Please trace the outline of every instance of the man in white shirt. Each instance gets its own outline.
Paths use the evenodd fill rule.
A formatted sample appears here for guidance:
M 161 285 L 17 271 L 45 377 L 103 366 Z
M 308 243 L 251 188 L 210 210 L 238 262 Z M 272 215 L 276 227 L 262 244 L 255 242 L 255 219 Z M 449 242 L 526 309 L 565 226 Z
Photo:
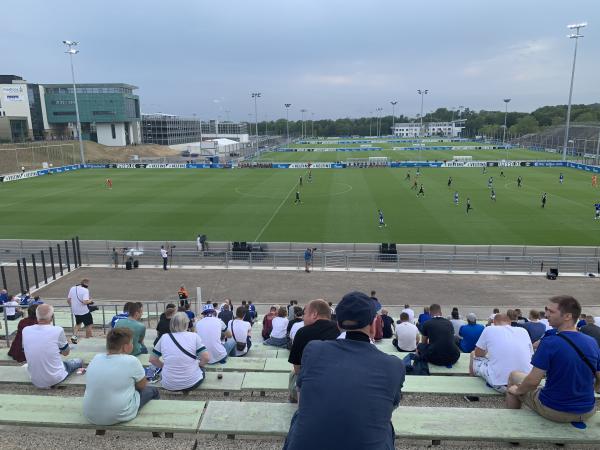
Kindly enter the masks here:
M 82 325 L 85 327 L 86 338 L 92 338 L 92 332 L 93 318 L 88 306 L 94 302 L 90 298 L 89 288 L 89 279 L 83 279 L 80 284 L 72 287 L 68 294 L 67 302 L 71 306 L 72 312 L 75 317 L 75 323 L 74 336 L 72 339 L 76 344 L 78 333 Z
M 39 388 L 48 388 L 61 382 L 71 373 L 82 367 L 83 363 L 81 359 L 73 359 L 62 362 L 61 355 L 68 356 L 70 351 L 63 328 L 52 325 L 52 318 L 54 314 L 54 308 L 48 304 L 41 304 L 36 310 L 37 324 L 23 328 L 23 346 L 27 362 L 27 369 L 33 384 Z
M 167 266 L 168 264 L 168 253 L 164 246 L 161 246 L 160 251 L 161 256 L 163 263 L 163 270 L 168 270 Z
M 409 318 L 408 321 L 413 324 L 414 324 L 414 319 L 415 315 L 414 310 L 413 311 L 407 303 L 406 305 L 405 303 L 404 308 L 401 312 L 401 313 L 405 313 L 407 314 Z
M 494 318 L 494 325 L 485 328 L 476 344 L 475 350 L 471 353 L 470 364 L 470 375 L 481 377 L 494 389 L 502 393 L 506 392 L 510 373 L 515 370 L 527 373 L 531 370 L 531 358 L 533 351 L 531 340 L 526 330 L 520 327 L 512 327 L 508 315 L 497 313 Z
M 4 303 L 4 306 L 7 320 L 15 320 L 23 316 L 23 314 L 19 307 L 20 303 L 15 300 L 16 297 L 12 297 L 8 302 Z
M 228 322 L 228 331 L 234 339 L 228 340 L 234 343 L 234 351 L 230 356 L 240 357 L 246 355 L 252 346 L 251 337 L 251 324 L 248 322 L 243 320 L 246 313 L 246 310 L 242 305 L 236 309 L 236 315 L 235 319 Z
M 289 335 L 292 343 L 298 331 L 299 330 L 305 325 L 304 321 L 300 321 L 295 323 L 291 327 Z
M 235 340 L 229 339 L 224 343 L 222 342 L 225 338 L 231 338 L 231 334 L 222 320 L 216 317 L 216 312 L 211 304 L 204 304 L 202 314 L 203 318 L 196 323 L 196 332 L 200 337 L 210 355 L 209 364 L 221 363 L 225 363 L 228 356 L 233 353 L 235 346 Z
M 408 313 L 402 312 L 400 316 L 400 323 L 396 325 L 395 337 L 392 342 L 398 351 L 403 352 L 415 352 L 419 339 L 419 333 L 418 329 L 410 320 Z

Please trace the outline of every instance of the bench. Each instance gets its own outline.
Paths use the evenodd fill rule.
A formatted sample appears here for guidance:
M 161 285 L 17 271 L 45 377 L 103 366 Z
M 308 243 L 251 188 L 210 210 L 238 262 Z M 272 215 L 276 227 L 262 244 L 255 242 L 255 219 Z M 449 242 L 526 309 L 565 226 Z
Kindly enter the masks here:
M 83 397 L 66 397 L 27 395 L 0 395 L 0 424 L 5 425 L 18 426 L 95 429 L 159 432 L 176 433 L 196 433 L 206 402 L 201 401 L 153 400 L 141 409 L 138 416 L 130 422 L 109 426 L 101 426 L 92 424 L 85 419 L 82 414 Z

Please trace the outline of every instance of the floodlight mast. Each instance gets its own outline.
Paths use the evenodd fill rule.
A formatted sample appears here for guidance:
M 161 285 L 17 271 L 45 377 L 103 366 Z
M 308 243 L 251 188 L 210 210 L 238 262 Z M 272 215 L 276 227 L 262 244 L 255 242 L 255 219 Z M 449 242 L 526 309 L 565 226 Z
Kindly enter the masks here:
M 578 43 L 578 39 L 584 37 L 579 32 L 581 28 L 588 26 L 586 22 L 576 24 L 572 24 L 567 26 L 568 29 L 575 30 L 575 33 L 566 36 L 571 39 L 575 39 L 574 53 L 572 67 L 567 113 L 565 129 L 565 134 L 563 146 L 562 160 L 566 162 L 566 157 L 568 144 L 570 121 L 571 108 L 574 79 L 576 63 L 577 51 Z
M 302 125 L 302 133 L 301 131 L 302 139 L 306 138 L 305 137 L 306 130 L 304 118 L 304 113 L 308 111 L 305 109 L 300 109 L 301 113 L 302 119 L 301 117 Z
M 421 104 L 420 123 L 420 136 L 422 136 L 424 131 L 423 128 L 423 113 L 424 99 L 424 95 L 428 94 L 428 89 L 423 89 L 425 90 L 418 89 L 417 92 L 421 97 Z
M 507 121 L 507 112 L 508 104 L 511 100 L 510 98 L 506 98 L 502 100 L 505 102 L 505 113 L 504 122 L 503 141 L 503 145 L 505 142 L 506 135 Z
M 392 118 L 393 116 L 392 125 L 392 134 L 394 134 L 395 126 L 395 105 L 399 102 L 395 101 L 390 101 L 390 103 L 392 106 L 393 111 Z
M 259 92 L 253 92 L 255 93 L 251 93 L 251 96 L 254 100 L 255 118 L 255 136 L 257 148 L 258 150 L 258 124 L 257 103 L 257 98 L 261 98 L 261 93 Z
M 286 109 L 286 126 L 287 140 L 288 146 L 290 142 L 289 133 L 289 108 L 291 105 L 291 103 L 285 103 L 284 105 Z
M 82 135 L 80 117 L 79 113 L 78 104 L 76 85 L 74 72 L 73 59 L 73 55 L 74 55 L 80 52 L 73 47 L 78 46 L 78 42 L 74 41 L 67 40 L 63 40 L 63 44 L 69 48 L 64 52 L 69 54 L 73 88 L 75 107 L 76 112 L 77 130 L 80 150 L 80 154 L 81 164 L 84 165 L 85 163 L 84 148 L 82 139 Z

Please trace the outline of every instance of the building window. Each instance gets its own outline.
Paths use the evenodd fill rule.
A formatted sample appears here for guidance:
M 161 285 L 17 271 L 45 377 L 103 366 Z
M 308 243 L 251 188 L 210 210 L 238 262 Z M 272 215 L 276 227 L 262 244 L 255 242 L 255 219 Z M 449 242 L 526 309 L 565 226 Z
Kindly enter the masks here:
M 115 125 L 113 124 L 111 124 L 111 127 L 112 139 L 116 139 L 116 132 Z
M 77 113 L 74 111 L 56 111 L 52 113 L 54 114 L 52 115 L 57 116 L 61 116 L 74 115 Z
M 95 116 L 104 115 L 115 115 L 115 112 L 111 111 L 93 111 L 93 113 L 91 113 Z

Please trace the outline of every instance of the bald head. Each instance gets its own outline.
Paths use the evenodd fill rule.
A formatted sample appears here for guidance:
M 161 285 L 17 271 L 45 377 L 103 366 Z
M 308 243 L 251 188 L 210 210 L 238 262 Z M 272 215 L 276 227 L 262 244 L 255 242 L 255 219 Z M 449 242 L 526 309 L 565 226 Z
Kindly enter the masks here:
M 325 300 L 321 299 L 316 299 L 309 302 L 305 308 L 304 315 L 304 320 L 305 326 L 310 325 L 318 320 L 331 320 L 331 312 L 330 308 L 328 304 Z
M 508 315 L 499 313 L 494 316 L 494 325 L 500 326 L 503 325 L 510 325 L 511 321 L 511 320 Z
M 42 324 L 47 323 L 51 323 L 54 312 L 53 306 L 49 304 L 40 304 L 36 310 L 36 315 L 38 322 Z

